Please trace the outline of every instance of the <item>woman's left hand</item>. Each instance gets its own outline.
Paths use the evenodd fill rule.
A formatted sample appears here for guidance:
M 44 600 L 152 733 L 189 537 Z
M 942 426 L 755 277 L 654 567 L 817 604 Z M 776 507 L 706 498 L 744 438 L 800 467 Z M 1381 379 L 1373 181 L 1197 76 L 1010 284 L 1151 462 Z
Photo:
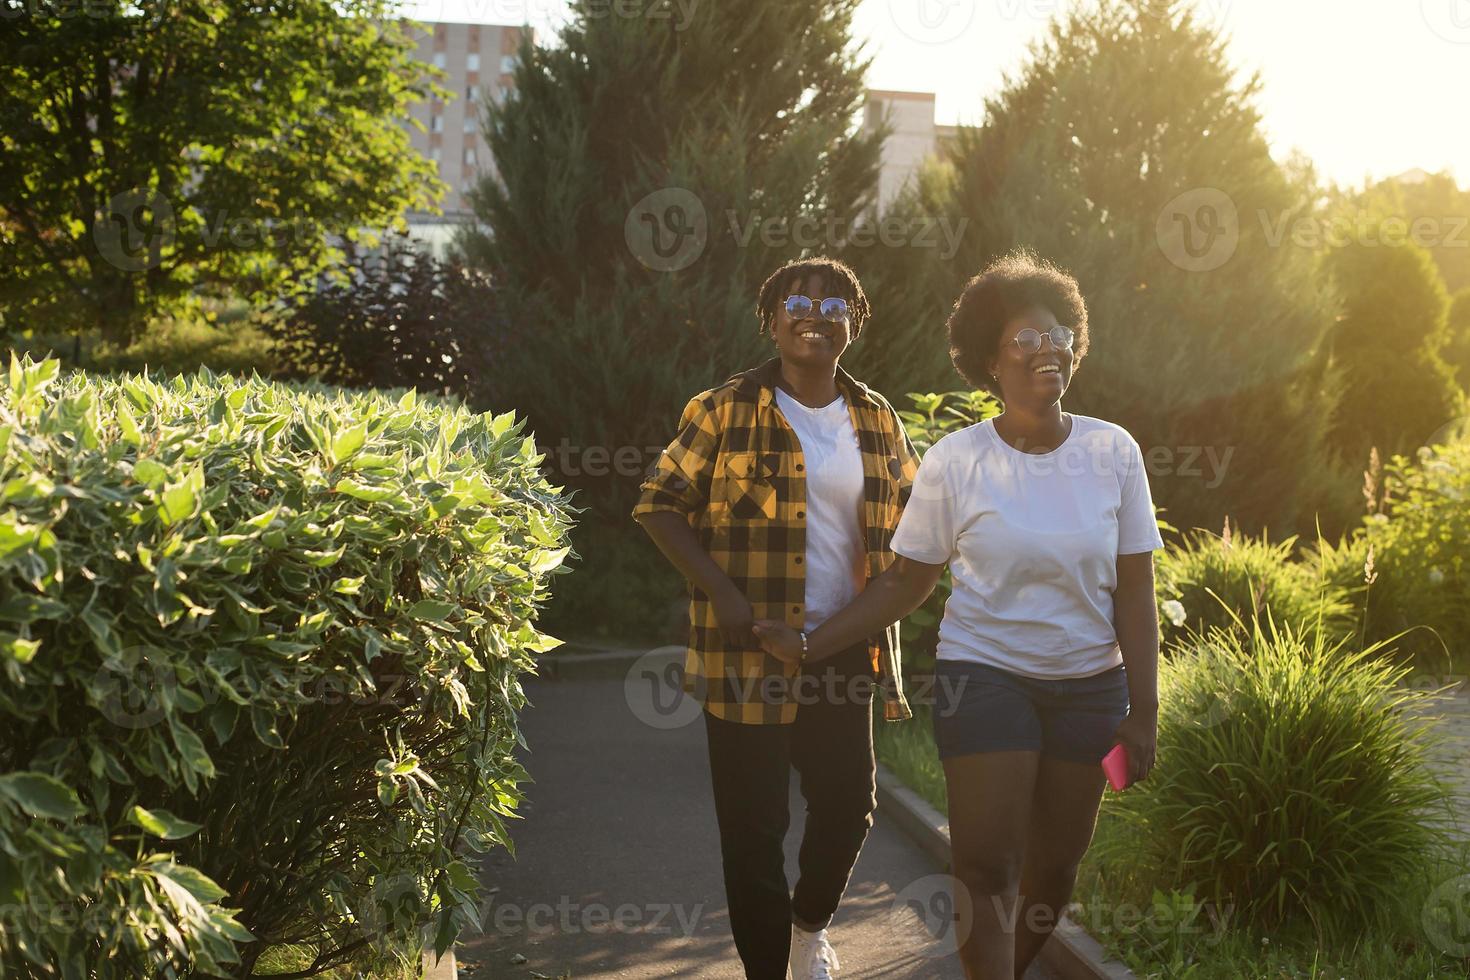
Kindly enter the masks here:
M 1115 731 L 1115 740 L 1124 745 L 1130 769 L 1129 778 L 1130 783 L 1146 779 L 1154 765 L 1157 746 L 1157 712 L 1131 711 Z
M 776 620 L 757 620 L 753 626 L 753 630 L 765 651 L 785 663 L 796 664 L 801 662 L 803 646 L 799 632 L 783 622 Z

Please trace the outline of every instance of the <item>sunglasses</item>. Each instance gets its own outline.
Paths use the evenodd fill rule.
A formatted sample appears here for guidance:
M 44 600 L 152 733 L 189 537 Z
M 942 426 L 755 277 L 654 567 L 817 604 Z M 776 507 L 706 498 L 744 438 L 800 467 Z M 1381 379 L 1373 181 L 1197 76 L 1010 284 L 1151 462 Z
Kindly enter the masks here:
M 840 322 L 848 319 L 849 313 L 847 301 L 839 297 L 830 297 L 820 301 L 818 309 L 822 318 L 831 322 Z M 785 302 L 785 310 L 792 319 L 801 320 L 808 318 L 813 312 L 814 300 L 803 295 L 790 295 Z
M 1043 334 L 1029 327 L 1020 331 L 1012 341 L 1025 355 L 1035 354 L 1041 350 Z M 1044 335 L 1050 338 L 1053 350 L 1070 350 L 1074 339 L 1074 332 L 1066 326 L 1058 325 Z

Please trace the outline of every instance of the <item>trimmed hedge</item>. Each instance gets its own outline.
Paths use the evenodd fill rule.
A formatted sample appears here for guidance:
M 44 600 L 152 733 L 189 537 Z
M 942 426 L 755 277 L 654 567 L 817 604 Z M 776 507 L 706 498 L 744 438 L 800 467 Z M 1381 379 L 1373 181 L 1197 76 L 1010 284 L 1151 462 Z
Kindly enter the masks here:
M 57 362 L 13 362 L 0 395 L 0 959 L 0 974 L 57 977 L 247 976 L 263 948 L 283 943 L 315 950 L 310 973 L 416 946 L 428 925 L 440 950 L 477 915 L 477 883 L 465 854 L 510 844 L 504 823 L 520 803 L 517 714 L 525 700 L 517 678 L 552 641 L 533 622 L 565 555 L 570 509 L 558 488 L 547 485 L 522 422 L 419 399 L 218 377 L 205 371 L 188 378 L 61 376 Z

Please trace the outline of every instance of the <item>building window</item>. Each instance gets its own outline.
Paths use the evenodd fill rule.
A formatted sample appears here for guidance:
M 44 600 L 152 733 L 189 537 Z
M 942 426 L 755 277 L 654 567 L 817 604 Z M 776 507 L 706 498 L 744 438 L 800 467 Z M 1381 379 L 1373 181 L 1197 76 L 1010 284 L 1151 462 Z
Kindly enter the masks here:
M 467 62 L 466 67 L 467 71 L 478 71 L 480 67 L 480 56 L 478 52 L 470 52 L 467 57 Z
M 464 163 L 467 165 L 472 166 L 476 165 L 476 151 L 474 147 L 467 147 L 464 152 Z
M 500 72 L 503 74 L 513 73 L 516 63 L 516 59 L 514 55 L 505 55 L 501 57 Z
M 467 115 L 464 121 L 464 127 L 463 132 L 467 134 L 471 134 L 477 131 L 477 120 L 471 115 Z
M 475 85 L 466 85 L 464 96 L 466 101 L 473 101 L 478 97 L 479 91 L 479 87 Z
M 441 159 L 441 147 L 435 146 L 430 148 L 429 159 L 433 162 L 438 163 Z
M 435 114 L 431 116 L 431 122 L 430 131 L 433 133 L 443 133 L 443 116 Z
M 447 62 L 445 52 L 435 52 L 433 55 L 433 64 L 436 68 L 445 69 Z

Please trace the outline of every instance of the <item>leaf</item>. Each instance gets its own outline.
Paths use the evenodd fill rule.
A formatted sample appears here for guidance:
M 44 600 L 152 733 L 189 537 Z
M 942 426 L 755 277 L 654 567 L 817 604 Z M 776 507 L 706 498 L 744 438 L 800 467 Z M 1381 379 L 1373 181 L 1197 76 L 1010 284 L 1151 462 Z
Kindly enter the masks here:
M 0 633 L 0 651 L 19 663 L 27 664 L 32 661 L 41 645 L 41 640 L 25 639 L 11 633 Z
M 128 820 L 148 833 L 166 840 L 181 839 L 192 835 L 202 829 L 202 825 L 183 820 L 162 809 L 150 811 L 136 805 L 128 813 Z
M 175 744 L 184 762 L 197 773 L 212 778 L 217 771 L 200 737 L 188 727 L 181 724 L 171 724 L 170 729 Z
M 71 820 L 86 812 L 74 790 L 48 774 L 29 771 L 23 771 L 0 776 L 0 796 L 4 796 L 33 816 L 61 820 Z
M 408 610 L 408 614 L 415 619 L 441 622 L 448 620 L 453 613 L 460 611 L 460 607 L 456 604 L 427 599 L 418 601 Z
M 365 446 L 367 435 L 367 423 L 364 422 L 338 433 L 331 441 L 331 458 L 334 463 L 340 463 L 350 459 Z

